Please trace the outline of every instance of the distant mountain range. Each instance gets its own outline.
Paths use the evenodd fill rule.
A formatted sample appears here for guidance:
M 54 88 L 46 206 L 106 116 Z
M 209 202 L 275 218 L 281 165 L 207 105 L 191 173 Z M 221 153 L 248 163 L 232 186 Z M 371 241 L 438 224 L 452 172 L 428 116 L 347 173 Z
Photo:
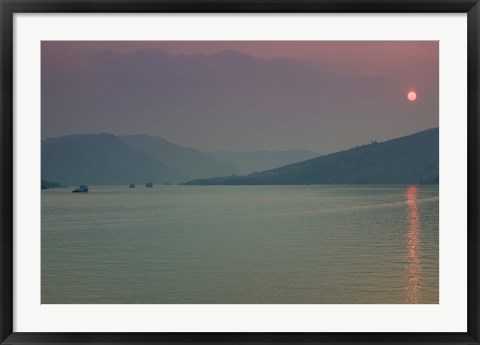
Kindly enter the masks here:
M 259 151 L 244 153 L 235 153 L 223 152 L 216 154 L 202 152 L 198 150 L 177 145 L 159 137 L 139 135 L 116 136 L 105 133 L 101 134 L 80 134 L 42 140 L 42 180 L 58 182 L 62 185 L 125 185 L 131 183 L 139 183 L 152 182 L 156 184 L 168 182 L 173 183 L 184 182 L 193 179 L 208 178 L 268 169 L 286 164 L 290 162 L 297 162 L 319 154 L 308 151 Z M 241 168 L 234 163 L 241 163 Z
M 379 143 L 375 142 L 343 151 L 265 171 L 242 176 L 232 176 L 193 180 L 186 183 L 188 185 L 264 185 L 309 184 L 439 184 L 439 131 L 437 127 L 411 135 Z
M 237 175 L 242 174 L 247 174 L 275 168 L 290 164 L 299 162 L 316 157 L 320 156 L 320 153 L 314 151 L 302 150 L 290 150 L 272 151 L 261 150 L 257 151 L 241 152 L 217 151 L 212 151 L 207 153 L 218 159 L 225 162 L 230 162 L 240 169 L 234 172 Z
M 127 144 L 119 138 L 110 134 L 85 134 L 80 135 L 70 135 L 62 137 L 43 140 L 41 150 L 41 169 L 42 179 L 57 182 L 64 185 L 77 185 L 81 184 L 100 185 L 116 185 L 127 184 L 131 182 L 144 183 L 148 181 L 158 183 L 176 179 L 180 172 L 162 162 L 156 160 L 142 151 Z
M 144 135 L 130 135 L 119 137 L 127 144 L 138 149 L 157 160 L 162 162 L 180 172 L 175 181 L 197 178 L 202 178 L 230 174 L 237 168 L 232 163 L 226 163 L 198 150 L 190 148 L 179 146 L 159 137 Z

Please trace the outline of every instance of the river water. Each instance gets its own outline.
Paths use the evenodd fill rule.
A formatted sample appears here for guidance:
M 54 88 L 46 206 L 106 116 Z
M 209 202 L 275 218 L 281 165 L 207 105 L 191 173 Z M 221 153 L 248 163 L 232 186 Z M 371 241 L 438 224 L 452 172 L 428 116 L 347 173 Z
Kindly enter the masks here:
M 71 193 L 71 188 L 42 190 L 42 272 L 41 299 L 43 304 L 114 303 L 145 303 L 152 304 L 175 303 L 203 304 L 220 303 L 326 303 L 330 304 L 387 303 L 438 303 L 438 247 L 438 187 L 428 186 L 157 186 L 153 188 L 103 187 L 90 186 L 89 193 Z

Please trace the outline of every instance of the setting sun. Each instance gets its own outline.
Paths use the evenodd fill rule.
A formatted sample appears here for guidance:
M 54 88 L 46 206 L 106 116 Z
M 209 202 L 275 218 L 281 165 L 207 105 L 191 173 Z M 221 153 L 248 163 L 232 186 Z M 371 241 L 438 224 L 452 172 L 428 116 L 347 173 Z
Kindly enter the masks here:
M 416 100 L 417 96 L 415 92 L 413 91 L 412 91 L 408 93 L 407 96 L 408 100 L 412 102 Z

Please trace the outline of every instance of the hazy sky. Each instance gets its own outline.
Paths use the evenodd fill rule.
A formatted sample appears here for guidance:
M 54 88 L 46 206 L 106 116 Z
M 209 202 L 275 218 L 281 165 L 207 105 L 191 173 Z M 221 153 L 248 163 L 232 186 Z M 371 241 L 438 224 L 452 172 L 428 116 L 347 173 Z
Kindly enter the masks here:
M 78 133 L 147 134 L 160 136 L 177 144 L 205 150 L 309 149 L 327 153 L 376 140 L 381 141 L 438 126 L 438 42 L 382 41 L 279 41 L 85 42 L 42 41 L 42 138 Z M 417 92 L 417 99 L 411 103 L 406 96 L 409 91 Z

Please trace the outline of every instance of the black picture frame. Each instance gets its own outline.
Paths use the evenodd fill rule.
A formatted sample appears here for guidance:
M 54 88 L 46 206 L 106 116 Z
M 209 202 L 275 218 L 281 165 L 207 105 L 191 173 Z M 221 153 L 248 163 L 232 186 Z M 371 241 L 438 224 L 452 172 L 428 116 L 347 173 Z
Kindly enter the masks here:
M 98 0 L 68 1 L 64 0 L 0 0 L 1 18 L 1 110 L 0 191 L 1 197 L 0 217 L 1 221 L 0 242 L 0 344 L 118 344 L 192 344 L 196 343 L 293 344 L 301 343 L 352 344 L 392 343 L 399 344 L 479 344 L 479 260 L 480 244 L 478 235 L 480 214 L 479 201 L 480 174 L 479 169 L 479 108 L 480 88 L 479 59 L 480 5 L 478 0 L 405 0 L 401 1 L 371 0 L 364 1 L 342 0 L 201 0 L 122 0 L 118 1 Z M 313 12 L 334 13 L 431 13 L 453 12 L 468 14 L 468 208 L 468 312 L 467 318 L 468 329 L 467 333 L 21 333 L 13 332 L 13 230 L 13 181 L 14 177 L 13 164 L 13 33 L 13 17 L 15 13 L 111 13 L 173 13 L 177 12 L 212 13 L 293 13 Z

